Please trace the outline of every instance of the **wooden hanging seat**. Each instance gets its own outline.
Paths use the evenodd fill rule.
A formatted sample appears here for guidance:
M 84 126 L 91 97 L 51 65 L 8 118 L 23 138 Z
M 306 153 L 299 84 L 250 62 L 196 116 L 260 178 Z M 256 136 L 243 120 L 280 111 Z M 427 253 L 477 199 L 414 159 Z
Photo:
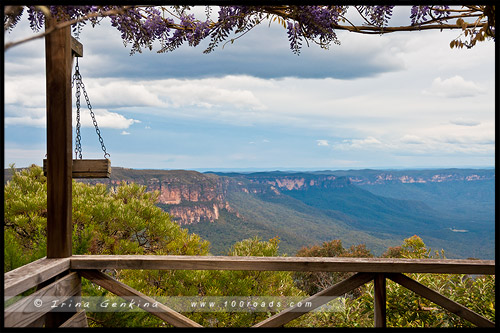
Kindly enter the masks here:
M 106 158 L 102 159 L 83 159 L 72 159 L 72 178 L 110 178 L 111 170 L 111 164 L 110 160 Z M 77 40 L 73 37 L 68 35 L 70 38 L 71 51 L 72 57 L 83 57 L 83 45 Z M 43 159 L 43 171 L 45 176 L 47 176 L 47 172 L 48 166 L 47 159 Z M 110 155 L 105 153 L 105 157 Z M 102 138 L 101 141 L 102 144 Z
M 73 159 L 72 166 L 72 178 L 110 178 L 111 172 L 111 161 L 108 159 Z M 43 169 L 44 175 L 47 175 L 47 159 L 43 159 Z

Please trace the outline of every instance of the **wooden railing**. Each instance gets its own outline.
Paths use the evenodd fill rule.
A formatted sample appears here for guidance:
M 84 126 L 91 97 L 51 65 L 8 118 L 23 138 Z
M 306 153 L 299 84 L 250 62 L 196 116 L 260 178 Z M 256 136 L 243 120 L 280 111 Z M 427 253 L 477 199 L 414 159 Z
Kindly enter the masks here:
M 312 305 L 306 309 L 288 308 L 258 323 L 253 327 L 274 327 L 281 326 L 302 315 L 370 281 L 374 281 L 374 327 L 386 327 L 386 278 L 391 280 L 480 327 L 494 327 L 495 323 L 412 279 L 402 273 L 477 274 L 495 275 L 495 263 L 491 260 L 413 259 L 359 258 L 278 257 L 203 256 L 100 255 L 74 255 L 68 258 L 56 259 L 48 259 L 44 258 L 4 274 L 4 292 L 6 301 L 32 288 L 38 288 L 30 297 L 25 297 L 4 309 L 5 327 L 47 326 L 74 327 L 87 326 L 86 315 L 83 310 L 67 314 L 64 321 L 59 320 L 59 324 L 52 318 L 49 304 L 33 309 L 33 298 L 45 296 L 69 297 L 81 295 L 81 276 L 119 296 L 124 297 L 133 296 L 140 299 L 139 307 L 154 300 L 99 270 L 107 269 L 176 270 L 226 270 L 336 272 L 357 272 L 354 275 L 304 300 Z M 154 311 L 146 307 L 142 309 L 177 327 L 201 327 L 198 323 L 171 309 L 165 304 L 161 304 Z

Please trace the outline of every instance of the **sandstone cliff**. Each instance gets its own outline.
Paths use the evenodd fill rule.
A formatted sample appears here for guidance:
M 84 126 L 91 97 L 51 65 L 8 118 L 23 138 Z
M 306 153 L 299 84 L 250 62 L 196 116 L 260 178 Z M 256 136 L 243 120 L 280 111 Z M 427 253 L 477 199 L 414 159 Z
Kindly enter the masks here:
M 495 175 L 494 170 L 460 170 L 456 169 L 411 171 L 405 170 L 369 170 L 329 171 L 312 173 L 272 172 L 266 172 L 246 174 L 222 174 L 200 173 L 195 171 L 177 170 L 139 170 L 113 167 L 111 178 L 107 180 L 84 180 L 90 183 L 104 182 L 113 187 L 122 181 L 133 182 L 146 186 L 147 191 L 159 191 L 158 205 L 168 212 L 177 223 L 184 225 L 216 221 L 220 216 L 222 209 L 241 217 L 238 211 L 232 207 L 228 199 L 227 193 L 243 192 L 250 194 L 260 194 L 281 195 L 286 192 L 293 191 L 302 191 L 313 187 L 318 188 L 338 188 L 354 184 L 364 186 L 400 183 L 404 184 L 419 183 L 474 182 L 494 179 Z
M 141 170 L 113 167 L 110 179 L 78 180 L 84 182 L 93 184 L 98 183 L 105 183 L 112 187 L 117 186 L 120 182 L 135 183 L 145 186 L 147 191 L 158 191 L 159 194 L 157 202 L 160 207 L 170 214 L 173 220 L 182 225 L 204 222 L 213 222 L 219 218 L 220 214 L 220 210 L 224 209 L 236 214 L 238 213 L 229 204 L 225 198 L 225 192 L 224 185 L 219 176 L 212 174 L 203 174 L 195 171 L 179 170 Z

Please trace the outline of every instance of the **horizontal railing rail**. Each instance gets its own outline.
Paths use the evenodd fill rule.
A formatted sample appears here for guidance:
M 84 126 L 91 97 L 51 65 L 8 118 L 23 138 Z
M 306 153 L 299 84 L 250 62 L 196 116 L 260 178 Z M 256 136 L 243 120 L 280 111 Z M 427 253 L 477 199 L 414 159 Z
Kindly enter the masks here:
M 51 303 L 39 301 L 45 298 L 56 298 L 62 302 L 71 297 L 79 296 L 81 292 L 81 278 L 79 273 L 70 271 L 70 258 L 62 258 L 52 259 L 42 258 L 4 274 L 4 302 L 13 303 L 4 308 L 4 327 L 41 327 L 45 325 L 51 326 L 51 321 L 54 322 L 54 314 L 51 318 L 52 310 Z M 66 318 L 59 327 L 86 327 L 87 323 L 85 311 L 69 311 L 70 313 L 59 318 Z M 28 297 L 22 297 L 18 300 L 12 298 L 27 291 L 36 288 Z
M 495 323 L 412 279 L 401 273 L 461 274 L 482 275 L 495 275 L 495 260 L 447 259 L 351 258 L 325 257 L 255 257 L 233 256 L 183 256 L 161 255 L 74 255 L 68 258 L 54 259 L 43 258 L 4 274 L 4 293 L 6 301 L 36 286 L 34 296 L 50 295 L 65 296 L 78 295 L 81 288 L 80 278 L 83 277 L 121 297 L 134 296 L 148 301 L 152 299 L 99 270 L 114 269 L 167 270 L 227 270 L 272 271 L 337 272 L 355 272 L 356 274 L 304 300 L 313 303 L 314 307 L 302 311 L 292 308 L 286 309 L 253 326 L 256 327 L 274 327 L 281 326 L 327 302 L 329 298 L 334 299 L 370 281 L 374 281 L 374 326 L 379 327 L 386 327 L 386 278 L 391 280 L 480 327 L 492 327 Z M 27 311 L 29 304 L 22 300 L 4 309 L 5 326 L 40 326 L 49 309 L 35 313 Z M 190 319 L 162 304 L 160 308 L 150 313 L 177 327 L 199 327 L 200 325 Z M 77 312 L 59 327 L 87 326 L 85 312 Z
M 6 301 L 13 297 L 41 284 L 46 281 L 70 269 L 70 258 L 47 259 L 45 257 L 10 271 L 4 274 L 4 296 Z
M 313 271 L 336 272 L 367 272 L 390 273 L 431 273 L 454 274 L 482 274 L 491 275 L 495 274 L 495 262 L 490 260 L 442 259 L 405 259 L 383 258 L 305 257 L 256 257 L 234 256 L 197 256 L 145 255 L 72 255 L 71 260 L 71 269 L 144 269 L 167 270 L 235 270 L 270 271 Z

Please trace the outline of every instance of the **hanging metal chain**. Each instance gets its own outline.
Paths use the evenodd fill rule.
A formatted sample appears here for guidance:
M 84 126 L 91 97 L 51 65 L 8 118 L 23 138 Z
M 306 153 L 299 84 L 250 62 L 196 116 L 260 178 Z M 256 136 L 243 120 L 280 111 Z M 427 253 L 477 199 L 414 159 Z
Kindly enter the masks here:
M 76 81 L 76 99 L 77 113 L 76 136 L 75 152 L 76 158 L 82 159 L 82 154 L 80 130 L 81 125 L 80 122 L 80 95 L 81 97 L 80 88 L 81 88 L 87 104 L 96 132 L 98 136 L 101 147 L 104 153 L 104 158 L 110 157 L 110 154 L 106 152 L 106 148 L 103 141 L 91 104 L 79 71 L 78 60 L 78 56 L 77 58 L 74 76 L 73 74 L 72 87 L 73 87 Z
M 76 109 L 77 113 L 76 118 L 76 128 L 75 151 L 75 158 L 83 159 L 82 158 L 82 150 L 81 143 L 80 126 L 81 128 L 80 119 L 80 84 L 77 83 L 75 97 L 76 95 Z M 73 88 L 75 81 L 80 82 L 81 80 L 81 76 L 79 72 L 78 59 L 77 57 L 77 62 L 75 68 L 75 72 L 73 76 L 72 83 L 72 88 Z

